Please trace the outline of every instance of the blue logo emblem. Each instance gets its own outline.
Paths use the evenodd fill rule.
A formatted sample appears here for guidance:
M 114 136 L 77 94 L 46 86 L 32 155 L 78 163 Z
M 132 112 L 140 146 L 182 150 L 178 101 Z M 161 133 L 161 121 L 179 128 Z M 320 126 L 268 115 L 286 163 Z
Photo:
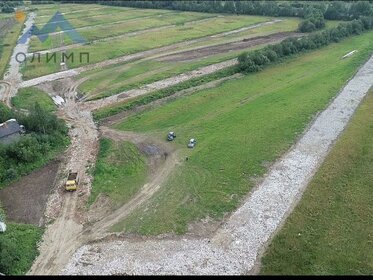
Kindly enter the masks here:
M 87 42 L 74 28 L 65 18 L 61 13 L 57 11 L 53 17 L 44 25 L 42 29 L 39 30 L 37 26 L 33 25 L 18 41 L 18 43 L 25 44 L 31 36 L 36 35 L 42 43 L 48 39 L 50 33 L 56 32 L 57 28 L 60 28 L 62 32 L 66 33 L 73 43 L 85 43 Z

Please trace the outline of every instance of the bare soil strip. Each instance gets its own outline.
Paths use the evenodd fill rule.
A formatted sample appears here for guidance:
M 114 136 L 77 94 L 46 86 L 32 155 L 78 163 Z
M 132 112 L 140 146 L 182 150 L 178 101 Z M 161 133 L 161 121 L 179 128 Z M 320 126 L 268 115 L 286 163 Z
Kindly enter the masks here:
M 322 163 L 335 141 L 346 126 L 354 112 L 368 91 L 373 85 L 373 55 L 348 83 L 328 107 L 316 119 L 300 140 L 280 159 L 273 166 L 262 182 L 255 189 L 239 209 L 232 214 L 211 240 L 207 238 L 163 239 L 150 239 L 142 241 L 128 240 L 90 245 L 86 245 L 79 249 L 63 271 L 64 274 L 245 274 L 252 270 L 259 255 L 263 249 L 300 199 L 304 190 L 312 177 Z
M 44 213 L 46 202 L 54 182 L 60 161 L 53 161 L 52 162 L 22 178 L 18 181 L 0 190 L 0 199 L 7 213 L 7 219 L 10 221 L 20 223 L 29 223 L 38 226 L 42 226 L 44 223 Z
M 263 44 L 272 44 L 277 43 L 287 38 L 292 37 L 298 37 L 303 36 L 303 34 L 292 32 L 281 32 L 265 36 L 260 36 L 252 38 L 247 39 L 243 39 L 242 41 L 228 43 L 216 45 L 200 48 L 178 53 L 164 56 L 157 59 L 159 61 L 176 62 L 187 61 L 219 54 L 221 53 L 225 53 L 230 51 L 239 50 Z

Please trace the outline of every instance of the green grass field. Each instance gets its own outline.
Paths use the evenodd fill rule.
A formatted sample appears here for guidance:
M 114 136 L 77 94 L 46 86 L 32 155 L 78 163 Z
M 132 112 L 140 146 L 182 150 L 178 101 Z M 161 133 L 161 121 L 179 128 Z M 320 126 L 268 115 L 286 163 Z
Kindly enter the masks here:
M 373 135 L 373 91 L 365 99 L 345 131 L 315 176 L 306 190 L 301 201 L 290 216 L 282 229 L 275 237 L 262 260 L 261 274 L 302 275 L 373 275 L 373 226 L 372 222 L 373 204 L 372 188 L 373 176 L 373 147 L 372 143 Z
M 92 204 L 100 193 L 108 195 L 114 203 L 114 207 L 121 205 L 127 201 L 133 194 L 135 194 L 144 183 L 147 176 L 146 159 L 134 144 L 128 142 L 118 143 L 109 139 L 103 138 L 100 142 L 99 160 L 97 161 L 94 173 L 94 179 L 90 198 L 88 203 Z
M 38 16 L 48 16 L 53 15 L 56 11 L 60 11 L 62 13 L 71 13 L 72 11 L 81 10 L 100 8 L 103 8 L 103 6 L 94 4 L 90 5 L 84 4 L 74 4 L 70 3 L 68 4 L 35 4 L 29 5 L 27 6 L 31 9 L 35 9 L 36 12 Z
M 38 253 L 37 244 L 41 239 L 44 230 L 33 225 L 9 223 L 7 226 L 7 231 L 0 234 L 0 271 L 7 275 L 23 275 L 30 269 L 34 259 L 37 257 Z
M 55 111 L 56 107 L 51 98 L 52 97 L 49 97 L 47 93 L 34 87 L 29 87 L 31 88 L 23 88 L 19 89 L 17 95 L 13 97 L 11 101 L 13 106 L 18 109 L 26 109 L 26 110 L 33 106 L 35 102 L 37 102 L 44 108 L 49 111 Z
M 109 96 L 159 80 L 163 79 L 188 71 L 194 70 L 200 67 L 220 62 L 237 57 L 243 51 L 261 48 L 266 44 L 262 44 L 257 46 L 239 50 L 219 54 L 215 54 L 201 58 L 189 61 L 175 62 L 163 62 L 155 60 L 138 61 L 133 63 L 126 63 L 86 72 L 80 75 L 78 78 L 90 76 L 88 80 L 79 86 L 80 92 L 85 95 L 93 95 L 93 99 Z M 201 43 L 197 46 L 205 46 L 206 43 L 210 45 L 213 40 L 215 44 L 220 44 L 232 41 L 232 38 L 238 41 L 241 37 L 248 38 L 258 36 L 258 34 L 265 36 L 273 33 L 291 31 L 295 30 L 298 24 L 298 20 L 284 20 L 283 22 L 273 25 L 264 26 L 252 29 L 237 37 L 229 36 L 222 38 L 213 38 L 205 43 Z
M 61 60 L 61 56 L 62 56 L 60 52 L 57 52 L 50 55 L 48 64 L 46 58 L 48 57 L 44 56 L 39 63 L 37 55 L 36 57 L 35 55 L 34 62 L 31 62 L 31 58 L 25 61 L 22 65 L 20 70 L 23 76 L 23 79 L 26 80 L 53 73 L 61 71 L 61 65 L 60 67 Z M 79 59 L 79 54 L 77 54 L 76 59 Z M 52 58 L 53 55 L 55 55 L 55 59 Z
M 219 219 L 226 213 L 235 209 L 242 199 L 254 185 L 253 179 L 263 175 L 267 166 L 287 150 L 294 142 L 316 113 L 322 110 L 357 69 L 369 56 L 373 50 L 372 44 L 373 32 L 344 40 L 340 43 L 287 60 L 280 64 L 269 67 L 262 72 L 232 81 L 228 81 L 215 88 L 198 92 L 193 95 L 182 98 L 158 108 L 135 115 L 114 127 L 118 129 L 144 132 L 163 139 L 166 131 L 174 131 L 179 135 L 173 145 L 180 150 L 181 156 L 189 155 L 190 160 L 174 170 L 169 179 L 148 203 L 136 211 L 114 228 L 120 230 L 144 234 L 156 234 L 167 232 L 185 233 L 189 222 L 209 216 Z M 198 143 L 195 149 L 189 151 L 186 147 L 187 140 L 192 137 L 197 139 Z M 359 52 L 348 59 L 341 60 L 341 56 L 356 48 Z
M 15 45 L 20 34 L 21 30 L 23 24 L 16 22 L 13 26 L 11 30 L 7 32 L 3 38 L 0 38 L 0 80 L 4 78 L 3 77 L 5 73 L 8 66 L 8 63 L 12 54 Z
M 86 29 L 77 30 L 82 37 L 89 42 L 95 40 L 122 35 L 126 33 L 164 26 L 176 24 L 181 26 L 187 22 L 209 18 L 214 17 L 214 15 L 201 13 L 190 13 L 186 12 L 184 13 L 178 12 L 180 13 L 170 13 L 156 14 L 148 18 L 146 15 L 139 17 L 131 18 L 125 17 L 123 22 L 121 22 L 114 24 L 111 22 Z M 41 42 L 36 36 L 31 41 L 30 50 L 33 52 L 53 48 L 60 47 L 62 42 L 60 33 L 56 35 L 51 35 L 45 42 Z M 74 43 L 69 38 L 67 33 L 63 38 L 64 45 L 69 45 Z

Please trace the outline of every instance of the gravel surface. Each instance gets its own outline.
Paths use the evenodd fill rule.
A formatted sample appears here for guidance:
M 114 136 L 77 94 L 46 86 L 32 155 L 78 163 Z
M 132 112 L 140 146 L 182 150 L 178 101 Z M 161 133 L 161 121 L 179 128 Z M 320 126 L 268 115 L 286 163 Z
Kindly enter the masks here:
M 372 56 L 328 107 L 316 119 L 312 125 L 294 147 L 280 159 L 274 165 L 264 179 L 257 187 L 243 204 L 216 233 L 212 239 L 185 239 L 167 240 L 157 239 L 141 241 L 133 241 L 129 240 L 95 244 L 84 246 L 77 250 L 70 262 L 61 273 L 66 274 L 245 274 L 254 267 L 258 255 L 280 225 L 289 214 L 315 172 L 326 156 L 331 147 L 346 125 L 360 102 L 373 84 L 373 58 Z
M 15 47 L 12 55 L 9 62 L 9 67 L 8 71 L 4 74 L 4 80 L 11 84 L 9 98 L 10 98 L 16 95 L 18 90 L 19 85 L 22 81 L 22 76 L 20 72 L 20 67 L 21 63 L 17 61 L 17 54 L 18 56 L 18 60 L 21 61 L 25 58 L 21 53 L 27 55 L 30 39 L 28 39 L 24 44 L 18 43 Z M 24 28 L 22 34 L 19 38 L 24 34 L 29 31 L 29 30 L 34 23 L 35 18 L 36 14 L 31 12 L 24 24 Z

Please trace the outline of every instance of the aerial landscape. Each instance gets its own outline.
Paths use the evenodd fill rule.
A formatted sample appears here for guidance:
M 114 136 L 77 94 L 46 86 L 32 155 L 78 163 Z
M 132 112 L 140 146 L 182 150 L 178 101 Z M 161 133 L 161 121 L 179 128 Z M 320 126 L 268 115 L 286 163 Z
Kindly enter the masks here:
M 373 1 L 138 1 L 128 0 L 106 1 L 0 1 L 0 275 L 373 275 Z

